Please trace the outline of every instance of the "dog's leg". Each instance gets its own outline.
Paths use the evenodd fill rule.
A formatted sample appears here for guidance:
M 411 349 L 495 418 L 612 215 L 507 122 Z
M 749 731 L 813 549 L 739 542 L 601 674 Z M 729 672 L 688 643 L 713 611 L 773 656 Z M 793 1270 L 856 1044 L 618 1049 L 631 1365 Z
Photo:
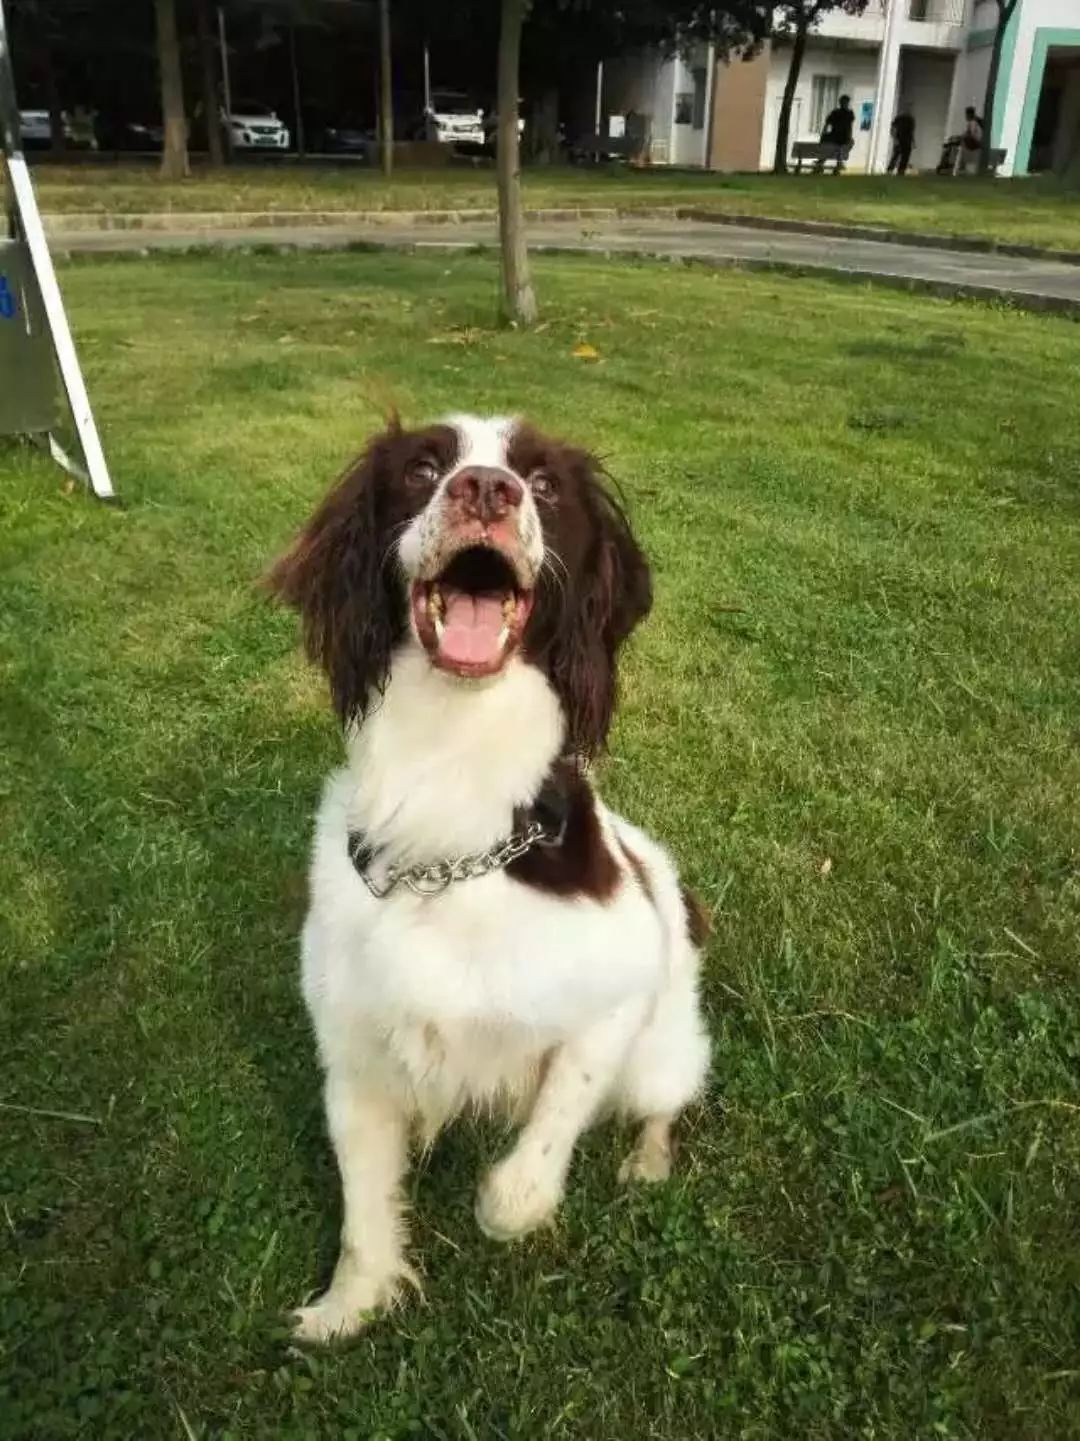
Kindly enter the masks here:
M 295 1312 L 297 1339 L 321 1343 L 353 1334 L 371 1319 L 371 1312 L 392 1302 L 402 1279 L 414 1279 L 403 1257 L 403 1234 L 399 1189 L 407 1159 L 407 1118 L 392 1096 L 361 1084 L 346 1072 L 331 1069 L 327 1077 L 325 1097 L 328 1127 L 337 1157 L 343 1187 L 343 1219 L 340 1254 L 330 1287 L 318 1301 Z
M 668 1179 L 671 1173 L 672 1151 L 671 1129 L 674 1117 L 671 1113 L 653 1115 L 644 1121 L 633 1149 L 620 1166 L 619 1179 L 625 1182 L 631 1181 L 658 1182 Z
M 482 1230 L 493 1240 L 508 1241 L 531 1231 L 550 1219 L 561 1199 L 574 1145 L 601 1105 L 608 1099 L 633 1035 L 641 1020 L 640 1006 L 625 1007 L 554 1051 L 528 1120 L 510 1154 L 494 1166 L 481 1183 L 476 1200 L 476 1218 Z

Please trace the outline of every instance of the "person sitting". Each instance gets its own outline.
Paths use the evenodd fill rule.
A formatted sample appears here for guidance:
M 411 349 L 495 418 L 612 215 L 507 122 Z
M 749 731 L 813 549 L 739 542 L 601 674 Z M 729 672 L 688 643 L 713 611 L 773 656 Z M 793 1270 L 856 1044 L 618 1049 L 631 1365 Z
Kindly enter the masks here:
M 836 164 L 837 174 L 842 171 L 853 147 L 855 115 L 850 103 L 850 96 L 841 95 L 837 107 L 830 112 L 826 118 L 820 139 L 822 144 L 831 143 L 840 146 L 841 152 Z M 815 168 L 819 172 L 824 170 L 824 160 L 819 160 Z
M 965 108 L 965 123 L 961 132 L 948 138 L 945 142 L 937 169 L 938 174 L 956 174 L 977 169 L 983 142 L 984 129 L 982 120 L 972 105 Z
M 893 145 L 891 157 L 888 163 L 888 173 L 895 172 L 899 175 L 904 175 L 907 171 L 915 141 L 915 121 L 908 108 L 902 105 L 894 119 L 890 129 Z

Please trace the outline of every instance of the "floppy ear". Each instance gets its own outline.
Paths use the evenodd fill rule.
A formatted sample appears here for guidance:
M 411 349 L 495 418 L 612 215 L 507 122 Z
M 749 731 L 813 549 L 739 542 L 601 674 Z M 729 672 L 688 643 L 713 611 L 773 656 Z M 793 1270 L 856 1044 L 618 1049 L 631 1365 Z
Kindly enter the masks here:
M 588 757 L 603 748 L 613 716 L 617 694 L 617 654 L 620 646 L 651 608 L 652 590 L 649 566 L 633 535 L 625 511 L 597 480 L 591 460 L 583 457 L 587 472 L 582 490 L 583 503 L 594 533 L 585 557 L 582 578 L 574 596 L 568 597 L 561 629 L 554 640 L 550 658 L 550 675 L 567 717 L 567 744 L 577 753 Z
M 393 432 L 377 438 L 330 492 L 288 550 L 274 564 L 265 577 L 266 587 L 280 600 L 296 608 L 301 614 L 306 652 L 328 675 L 333 702 L 343 725 L 367 715 L 373 694 L 382 694 L 389 675 L 392 651 L 408 628 L 404 591 L 395 573 L 390 548 L 393 538 L 386 521 L 386 470 Z

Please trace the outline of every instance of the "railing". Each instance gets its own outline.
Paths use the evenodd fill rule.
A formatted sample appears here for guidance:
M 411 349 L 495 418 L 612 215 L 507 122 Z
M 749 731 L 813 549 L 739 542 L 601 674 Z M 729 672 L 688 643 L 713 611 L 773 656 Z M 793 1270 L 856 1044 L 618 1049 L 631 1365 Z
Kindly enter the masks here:
M 908 0 L 908 16 L 909 20 L 956 25 L 965 24 L 967 0 Z

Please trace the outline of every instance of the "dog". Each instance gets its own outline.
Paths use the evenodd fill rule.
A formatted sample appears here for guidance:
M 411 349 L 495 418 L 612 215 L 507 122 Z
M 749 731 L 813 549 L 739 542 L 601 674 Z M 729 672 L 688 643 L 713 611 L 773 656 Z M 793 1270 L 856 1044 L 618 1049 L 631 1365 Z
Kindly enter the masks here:
M 640 1123 L 639 1135 L 620 1173 L 625 1180 L 659 1181 L 671 1172 L 671 1122 L 703 1089 L 710 1054 L 697 991 L 705 920 L 664 848 L 601 803 L 586 768 L 606 740 L 615 704 L 617 653 L 652 605 L 651 573 L 625 516 L 590 455 L 516 420 L 459 415 L 420 430 L 393 423 L 345 474 L 267 577 L 273 594 L 300 612 L 307 655 L 323 668 L 346 737 L 347 764 L 326 783 L 317 821 L 302 946 L 302 987 L 325 1076 L 325 1110 L 344 1190 L 340 1256 L 326 1294 L 294 1313 L 296 1338 L 321 1343 L 354 1333 L 417 1278 L 407 1262 L 400 1190 L 412 1142 L 428 1146 L 440 1128 L 468 1107 L 504 1106 L 522 1124 L 516 1142 L 479 1183 L 474 1215 L 487 1237 L 508 1242 L 551 1220 L 561 1199 L 576 1139 L 597 1118 L 614 1113 Z

